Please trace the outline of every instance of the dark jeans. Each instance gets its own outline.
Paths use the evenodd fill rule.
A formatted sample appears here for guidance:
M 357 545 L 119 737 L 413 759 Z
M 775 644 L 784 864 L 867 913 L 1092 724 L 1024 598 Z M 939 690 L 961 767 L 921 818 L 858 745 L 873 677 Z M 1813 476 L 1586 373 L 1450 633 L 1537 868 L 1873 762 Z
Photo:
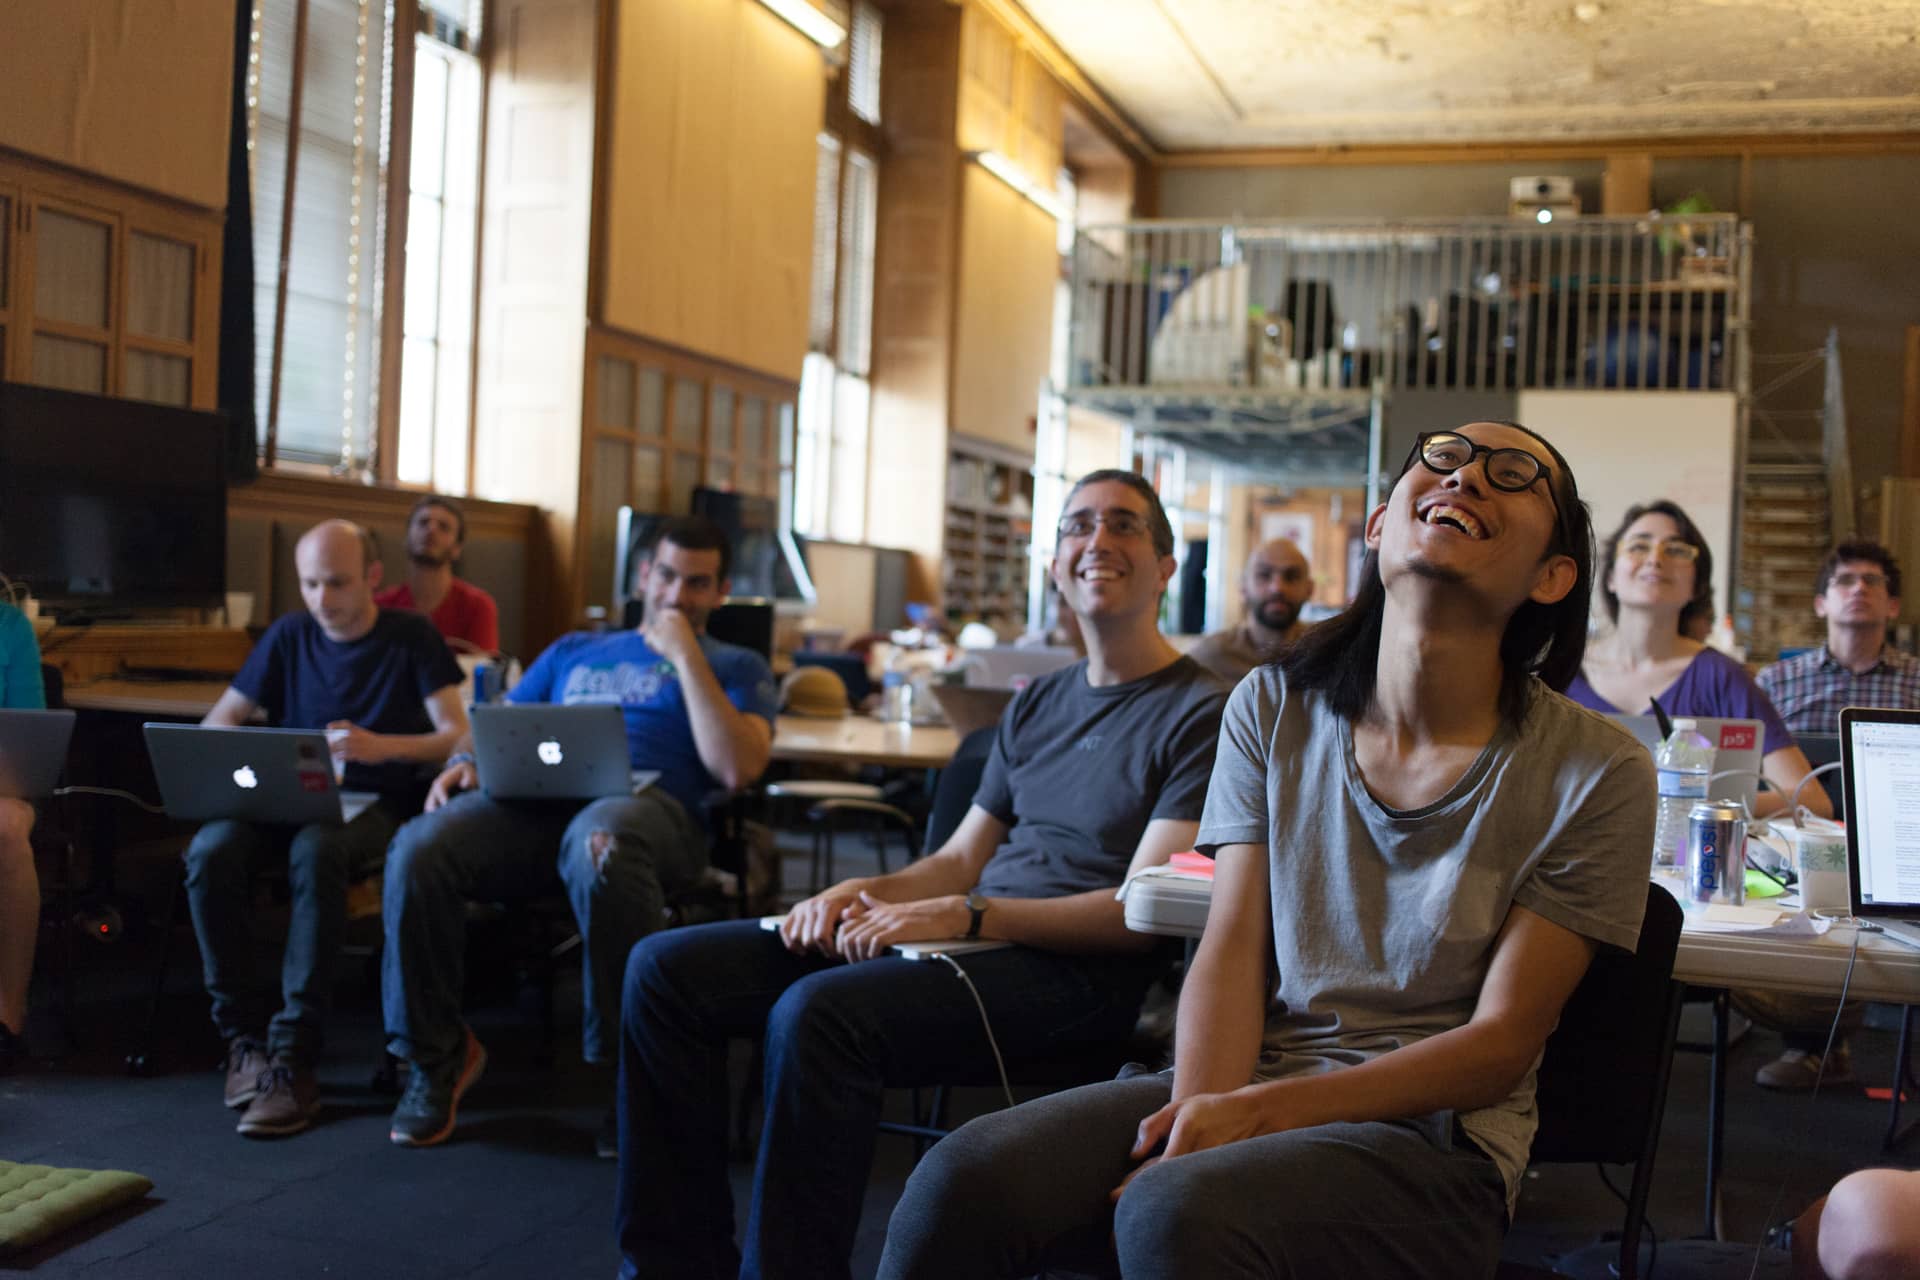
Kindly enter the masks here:
M 393 839 L 385 872 L 383 910 L 386 939 L 382 977 L 383 1009 L 390 1051 L 417 1064 L 439 1066 L 461 1051 L 466 905 L 470 901 L 517 901 L 565 891 L 583 940 L 583 1054 L 588 1062 L 609 1062 L 616 1052 L 622 967 L 634 942 L 662 925 L 668 896 L 696 881 L 707 865 L 707 838 L 676 800 L 655 786 L 635 796 L 583 801 L 496 801 L 479 792 L 464 793 L 436 812 L 410 820 Z
M 344 924 L 347 886 L 354 870 L 371 865 L 382 854 L 404 814 L 396 804 L 384 800 L 370 805 L 350 823 L 289 826 L 226 820 L 207 823 L 196 833 L 185 855 L 187 892 L 215 1023 L 224 1039 L 259 1034 L 267 1003 L 253 970 L 251 938 L 247 921 L 252 873 L 271 861 L 284 860 L 290 888 L 290 915 L 281 968 L 281 1006 L 266 1029 L 268 1050 L 309 1063 L 318 1057 Z
M 975 1120 L 935 1146 L 915 1170 L 893 1214 L 879 1271 L 882 1280 L 960 1280 L 1028 1276 L 1045 1266 L 1088 1266 L 1132 1280 L 1289 1280 L 1325 1277 L 1430 1277 L 1435 1280 L 1492 1275 L 1507 1224 L 1504 1183 L 1494 1162 L 1450 1125 L 1431 1120 L 1327 1125 L 1241 1141 L 1157 1163 L 1130 1182 L 1116 1209 L 1107 1196 L 1137 1165 L 1129 1153 L 1140 1121 L 1171 1099 L 1169 1073 L 1129 1078 L 1052 1095 Z
M 972 994 L 946 963 L 886 958 L 855 964 L 793 954 L 753 920 L 672 930 L 645 939 L 629 957 L 624 991 L 619 1100 L 620 1158 L 615 1227 L 626 1277 L 846 1277 L 886 1088 L 996 1078 L 988 1038 Z M 1120 1039 L 1129 1033 L 1158 960 L 1152 957 L 1070 957 L 1021 947 L 958 956 L 985 1006 L 998 1046 L 1010 1066 Z M 729 1037 L 765 1037 L 765 1111 L 743 1260 L 734 1243 L 735 1221 L 727 1170 L 729 1099 L 725 1060 Z

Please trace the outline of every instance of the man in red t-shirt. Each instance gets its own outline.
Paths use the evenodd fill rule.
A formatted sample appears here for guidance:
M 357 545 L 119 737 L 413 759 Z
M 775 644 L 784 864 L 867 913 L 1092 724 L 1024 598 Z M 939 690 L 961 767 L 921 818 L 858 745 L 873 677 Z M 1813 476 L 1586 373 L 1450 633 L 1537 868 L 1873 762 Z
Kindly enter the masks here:
M 453 575 L 453 565 L 463 550 L 465 534 L 464 512 L 452 499 L 432 494 L 417 501 L 410 513 L 407 532 L 408 578 L 376 595 L 375 600 L 380 608 L 407 609 L 427 614 L 450 648 L 457 652 L 492 654 L 499 650 L 497 604 L 487 592 Z

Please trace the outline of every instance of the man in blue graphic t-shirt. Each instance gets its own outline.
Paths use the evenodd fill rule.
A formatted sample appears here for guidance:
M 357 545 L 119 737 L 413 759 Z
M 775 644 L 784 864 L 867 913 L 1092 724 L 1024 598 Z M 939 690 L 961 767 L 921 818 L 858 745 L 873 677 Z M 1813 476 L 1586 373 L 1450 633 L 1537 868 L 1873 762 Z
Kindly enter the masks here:
M 730 549 L 724 532 L 707 520 L 692 518 L 664 522 L 642 572 L 645 623 L 635 631 L 567 635 L 541 654 L 508 697 L 518 703 L 611 704 L 623 709 L 633 768 L 660 772 L 659 780 L 638 794 L 590 801 L 505 801 L 479 793 L 471 754 L 455 753 L 429 793 L 426 814 L 405 826 L 393 842 L 385 874 L 383 1000 L 390 1050 L 413 1064 L 409 1085 L 392 1117 L 390 1140 L 407 1147 L 438 1144 L 452 1132 L 459 1100 L 485 1067 L 485 1051 L 459 1017 L 466 901 L 520 898 L 565 886 L 583 939 L 583 1055 L 588 1062 L 612 1062 L 617 1052 L 622 973 L 632 944 L 661 925 L 667 896 L 700 877 L 708 862 L 701 799 L 716 788 L 735 789 L 753 783 L 769 762 L 777 695 L 770 669 L 759 654 L 706 636 L 706 618 L 727 594 Z
M 459 695 L 462 672 L 431 623 L 416 613 L 379 609 L 373 599 L 382 571 L 366 531 L 344 520 L 328 520 L 308 531 L 296 546 L 295 563 L 305 609 L 284 615 L 269 627 L 203 723 L 216 726 L 244 726 L 258 711 L 277 727 L 328 730 L 343 786 L 381 797 L 347 823 L 291 825 L 228 820 L 208 822 L 195 836 L 186 854 L 188 894 L 214 1020 L 228 1047 L 224 1103 L 243 1110 L 237 1131 L 255 1137 L 288 1135 L 306 1128 L 319 1103 L 313 1064 L 320 1048 L 322 1020 L 346 921 L 346 896 L 351 875 L 380 856 L 400 823 L 419 810 L 426 788 L 422 770 L 439 764 L 467 730 Z M 252 980 L 254 946 L 246 924 L 251 866 L 270 858 L 284 858 L 292 897 L 280 977 L 282 1005 L 258 1036 L 265 1014 Z

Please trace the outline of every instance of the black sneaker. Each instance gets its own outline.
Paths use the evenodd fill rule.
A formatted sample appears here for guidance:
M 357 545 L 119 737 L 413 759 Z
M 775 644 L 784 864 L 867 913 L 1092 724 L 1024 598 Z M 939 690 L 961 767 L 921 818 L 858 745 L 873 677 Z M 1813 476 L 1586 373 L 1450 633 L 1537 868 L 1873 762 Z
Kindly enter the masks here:
M 397 1146 L 428 1146 L 442 1143 L 451 1133 L 457 1120 L 457 1107 L 464 1094 L 480 1076 L 486 1065 L 486 1051 L 469 1028 L 463 1028 L 464 1046 L 458 1058 L 434 1071 L 415 1063 L 405 1090 L 391 1117 L 390 1140 Z
M 249 1037 L 239 1036 L 228 1042 L 226 1062 L 224 1105 L 232 1110 L 249 1106 L 260 1091 L 262 1080 L 272 1065 L 264 1047 Z
M 596 1132 L 595 1139 L 595 1155 L 601 1159 L 617 1160 L 620 1154 L 619 1147 L 618 1117 L 617 1106 L 610 1106 L 604 1116 Z

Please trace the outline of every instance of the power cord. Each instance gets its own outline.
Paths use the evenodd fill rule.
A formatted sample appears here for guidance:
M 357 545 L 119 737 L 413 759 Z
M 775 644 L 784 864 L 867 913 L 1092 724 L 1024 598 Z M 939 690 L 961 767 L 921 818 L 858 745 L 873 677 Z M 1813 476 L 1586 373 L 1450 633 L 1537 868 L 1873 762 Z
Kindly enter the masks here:
M 967 987 L 978 1009 L 996 1065 L 1008 1107 L 1012 1108 L 1016 1104 L 1011 1090 L 1006 1068 L 983 1001 L 977 989 L 964 969 L 949 955 L 944 952 L 937 952 L 933 957 L 947 964 Z
M 1829 1064 L 1858 956 L 1861 932 L 1878 931 L 1870 922 L 1856 919 L 1854 936 L 1839 998 L 1812 1088 L 1808 1095 L 1808 1105 L 1803 1119 L 1801 1139 L 1793 1149 L 1802 1150 L 1809 1149 L 1814 1121 L 1812 1106 L 1817 1099 Z M 1793 1172 L 1790 1168 L 1782 1177 L 1779 1187 L 1762 1220 L 1763 1224 L 1771 1225 L 1775 1220 Z M 1758 1275 L 1762 1253 L 1766 1247 L 1764 1240 L 1756 1246 L 1748 1280 L 1753 1280 Z M 1897 1091 L 1901 1082 L 1895 1081 L 1894 1087 Z
M 55 789 L 51 794 L 56 797 L 77 794 L 97 795 L 125 800 L 148 812 L 164 816 L 167 812 L 164 807 L 155 805 L 130 792 L 118 789 L 79 785 L 73 785 Z
M 1642 1212 L 1642 1224 L 1647 1234 L 1649 1245 L 1648 1264 L 1644 1274 L 1651 1276 L 1656 1272 L 1659 1243 L 1658 1236 L 1649 1216 Z M 1623 1207 L 1630 1207 L 1630 1199 L 1612 1181 L 1604 1164 L 1596 1161 L 1595 1169 L 1604 1185 L 1622 1203 Z

